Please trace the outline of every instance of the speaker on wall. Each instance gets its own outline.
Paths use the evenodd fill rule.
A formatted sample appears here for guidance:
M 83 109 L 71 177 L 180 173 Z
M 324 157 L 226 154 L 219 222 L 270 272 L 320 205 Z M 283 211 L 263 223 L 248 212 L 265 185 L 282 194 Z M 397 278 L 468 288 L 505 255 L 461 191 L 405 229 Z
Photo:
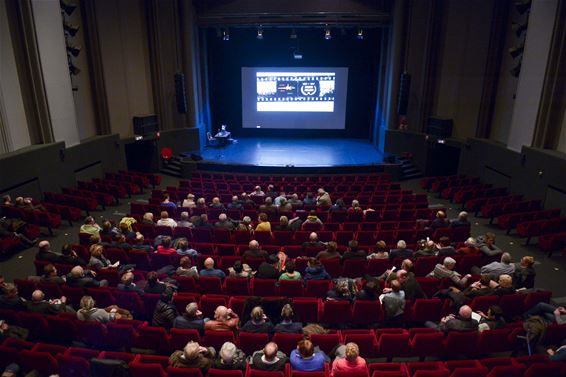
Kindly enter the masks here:
M 183 73 L 175 73 L 175 87 L 176 99 L 177 109 L 178 113 L 183 114 L 187 113 L 187 104 L 185 88 L 185 77 Z
M 411 75 L 405 72 L 401 75 L 399 88 L 398 99 L 398 106 L 397 111 L 398 115 L 407 115 L 407 110 L 409 98 L 409 94 L 411 81 Z

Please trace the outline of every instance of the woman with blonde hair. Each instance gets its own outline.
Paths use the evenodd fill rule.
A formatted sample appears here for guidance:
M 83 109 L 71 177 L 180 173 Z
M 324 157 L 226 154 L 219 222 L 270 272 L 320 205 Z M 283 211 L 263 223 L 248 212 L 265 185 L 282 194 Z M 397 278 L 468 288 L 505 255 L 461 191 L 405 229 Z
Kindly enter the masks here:
M 336 372 L 347 373 L 358 375 L 366 373 L 367 367 L 365 359 L 359 356 L 359 346 L 355 343 L 351 342 L 339 347 L 336 352 L 336 358 L 332 364 L 332 368 L 330 373 L 330 377 L 333 377 Z

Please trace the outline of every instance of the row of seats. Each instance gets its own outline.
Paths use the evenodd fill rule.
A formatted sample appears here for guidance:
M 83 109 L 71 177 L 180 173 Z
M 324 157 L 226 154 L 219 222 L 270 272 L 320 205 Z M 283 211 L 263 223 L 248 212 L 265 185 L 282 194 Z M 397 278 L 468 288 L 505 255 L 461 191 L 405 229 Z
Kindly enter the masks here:
M 509 234 L 511 230 L 517 226 L 517 225 L 526 221 L 533 221 L 545 219 L 559 219 L 561 214 L 561 209 L 551 209 L 547 210 L 539 210 L 506 214 L 497 217 L 497 223 L 499 227 L 506 230 L 507 234 Z M 566 217 L 565 220 L 562 225 L 566 227 Z M 560 227 L 560 222 L 557 226 Z
M 88 215 L 89 212 L 97 209 L 100 204 L 101 208 L 104 205 L 99 203 L 96 198 L 84 196 L 80 194 L 75 195 L 54 193 L 55 192 L 44 192 L 44 197 L 46 202 L 50 203 L 61 204 L 70 206 L 78 208 L 85 211 Z
M 527 237 L 526 245 L 528 245 L 532 237 L 536 237 L 548 235 L 556 233 L 561 233 L 566 232 L 566 217 L 556 217 L 558 218 L 544 219 L 536 219 L 528 221 L 521 222 L 516 225 L 516 230 L 518 235 L 522 237 Z
M 118 173 L 121 175 L 126 176 L 130 176 L 147 178 L 149 182 L 149 184 L 153 186 L 153 187 L 158 186 L 161 184 L 162 177 L 158 174 L 143 172 L 130 171 L 126 171 L 120 170 Z
M 70 188 L 63 188 L 62 190 L 63 194 L 69 195 L 78 196 L 95 199 L 104 211 L 106 207 L 116 203 L 116 198 L 112 195 L 107 193 L 94 191 L 90 190 Z
M 541 209 L 541 200 L 524 200 L 520 201 L 506 203 L 488 204 L 481 207 L 480 212 L 481 216 L 486 218 L 490 218 L 490 224 L 494 218 L 507 214 L 532 211 L 536 211 Z
M 551 256 L 554 251 L 561 251 L 566 254 L 566 232 L 561 232 L 559 233 L 549 234 L 539 237 L 539 246 L 541 250 Z
M 479 198 L 485 198 L 502 196 L 507 194 L 507 188 L 471 188 L 469 189 L 461 189 L 453 194 L 452 199 L 454 203 L 461 203 L 465 205 L 471 200 Z
M 9 218 L 16 219 L 20 219 L 28 223 L 47 228 L 51 235 L 53 233 L 53 229 L 56 229 L 60 227 L 62 220 L 61 214 L 37 210 L 28 210 L 19 208 L 12 206 L 0 206 L 0 213 Z
M 479 197 L 469 200 L 465 203 L 464 208 L 466 211 L 475 213 L 477 217 L 477 215 L 481 209 L 483 207 L 487 205 L 489 206 L 497 204 L 504 204 L 514 202 L 518 202 L 523 200 L 523 195 L 516 195 L 506 194 L 498 196 L 491 196 Z
M 446 199 L 453 201 L 456 194 L 460 192 L 472 190 L 484 190 L 493 188 L 491 184 L 486 184 L 476 183 L 474 184 L 457 186 L 453 186 L 445 188 L 441 191 L 440 196 L 441 198 Z
M 467 186 L 481 183 L 478 177 L 436 177 L 427 185 L 430 191 L 440 193 L 446 188 L 455 187 Z
M 282 184 L 287 182 L 306 183 L 334 184 L 347 183 L 389 182 L 391 179 L 391 174 L 387 173 L 367 174 L 361 174 L 319 175 L 285 175 L 281 176 L 273 175 L 259 175 L 231 173 L 217 173 L 197 171 L 193 172 L 190 180 L 180 180 L 180 186 L 185 186 L 191 183 L 200 182 L 207 183 L 227 181 L 228 182 L 252 182 L 260 184 Z

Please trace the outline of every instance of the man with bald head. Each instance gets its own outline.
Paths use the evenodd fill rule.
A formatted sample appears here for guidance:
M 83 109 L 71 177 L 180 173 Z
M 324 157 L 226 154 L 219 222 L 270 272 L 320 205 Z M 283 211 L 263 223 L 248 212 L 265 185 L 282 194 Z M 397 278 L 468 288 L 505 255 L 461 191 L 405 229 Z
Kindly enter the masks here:
M 316 232 L 311 232 L 309 236 L 309 240 L 304 242 L 302 245 L 304 247 L 324 247 L 327 245 L 326 244 L 319 240 L 318 236 Z
M 202 277 L 218 277 L 222 279 L 225 278 L 225 274 L 222 270 L 214 268 L 215 261 L 210 257 L 206 259 L 205 258 L 204 265 L 205 268 L 200 271 L 199 275 Z
M 238 331 L 239 316 L 230 309 L 223 306 L 218 306 L 215 311 L 214 315 L 214 319 L 206 322 L 204 326 L 205 330 L 226 331 Z
M 52 262 L 59 262 L 60 256 L 60 254 L 56 253 L 51 250 L 51 246 L 48 240 L 43 240 L 39 242 L 38 247 L 38 252 L 36 255 L 36 259 L 38 260 L 42 260 Z
M 254 352 L 249 361 L 251 368 L 256 369 L 267 371 L 284 371 L 285 365 L 289 360 L 287 356 L 282 352 L 278 350 L 277 344 L 273 342 L 269 342 L 264 346 L 263 350 L 261 350 Z
M 80 266 L 76 266 L 71 269 L 70 273 L 66 276 L 66 282 L 68 286 L 78 288 L 93 288 L 104 287 L 108 285 L 108 281 L 104 279 L 99 281 L 95 280 L 96 272 L 89 270 L 85 270 Z
M 47 301 L 44 294 L 41 290 L 36 290 L 32 293 L 32 297 L 31 301 L 26 302 L 27 310 L 30 312 L 39 313 L 45 315 L 56 315 L 61 312 L 70 311 L 75 312 L 72 308 L 66 306 L 66 297 L 62 296 L 60 299 Z
M 439 325 L 429 321 L 425 322 L 425 326 L 431 328 L 435 328 L 439 330 L 444 332 L 453 331 L 478 331 L 478 321 L 472 318 L 472 311 L 471 307 L 467 305 L 462 305 L 459 310 L 458 315 L 451 314 L 441 319 Z
M 255 240 L 251 240 L 249 243 L 249 249 L 247 250 L 242 254 L 243 258 L 266 258 L 268 255 L 267 251 L 261 249 L 259 243 Z

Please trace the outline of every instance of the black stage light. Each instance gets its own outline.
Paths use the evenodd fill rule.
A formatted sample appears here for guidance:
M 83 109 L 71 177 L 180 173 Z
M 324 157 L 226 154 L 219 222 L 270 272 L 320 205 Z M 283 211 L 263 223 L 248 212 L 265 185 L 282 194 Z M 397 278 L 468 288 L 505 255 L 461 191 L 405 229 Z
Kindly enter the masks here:
M 77 75 L 80 73 L 80 69 L 77 67 L 71 62 L 69 62 L 69 70 L 71 74 L 76 76 Z
M 78 57 L 81 51 L 81 46 L 73 46 L 67 45 L 66 48 L 69 53 L 75 57 Z
M 518 38 L 520 38 L 523 32 L 524 32 L 527 30 L 528 24 L 527 22 L 523 23 L 517 23 L 513 22 L 512 25 L 512 29 L 514 30 L 517 37 Z
M 72 37 L 74 37 L 76 35 L 80 28 L 79 26 L 74 24 L 70 24 L 66 22 L 65 21 L 63 25 L 65 32 L 66 32 Z

